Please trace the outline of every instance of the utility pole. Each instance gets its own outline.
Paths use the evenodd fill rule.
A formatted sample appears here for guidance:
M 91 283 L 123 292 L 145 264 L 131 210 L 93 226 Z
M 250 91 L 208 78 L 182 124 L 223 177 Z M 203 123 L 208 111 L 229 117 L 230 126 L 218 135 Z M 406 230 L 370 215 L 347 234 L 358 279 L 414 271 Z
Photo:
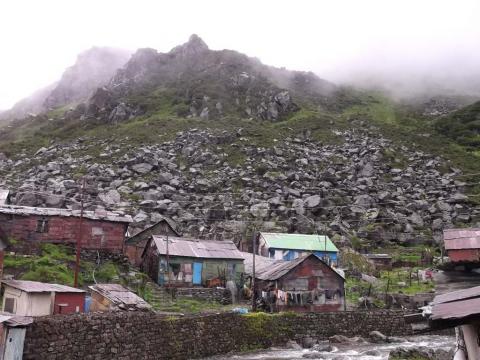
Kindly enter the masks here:
M 166 263 L 167 281 L 167 288 L 171 287 L 170 286 L 170 279 L 169 262 L 169 241 L 168 234 L 167 232 L 166 239 Z
M 74 287 L 79 287 L 78 280 L 80 264 L 81 248 L 81 243 L 83 236 L 83 226 L 84 204 L 84 194 L 86 181 L 84 176 L 82 180 L 81 197 L 81 208 L 79 224 L 79 230 L 77 235 L 76 250 L 76 258 L 74 278 Z
M 252 241 L 253 243 L 253 254 L 252 273 L 252 311 L 255 312 L 256 310 L 256 296 L 255 279 L 256 275 L 255 264 L 256 258 L 255 260 L 256 248 L 256 229 L 254 228 Z

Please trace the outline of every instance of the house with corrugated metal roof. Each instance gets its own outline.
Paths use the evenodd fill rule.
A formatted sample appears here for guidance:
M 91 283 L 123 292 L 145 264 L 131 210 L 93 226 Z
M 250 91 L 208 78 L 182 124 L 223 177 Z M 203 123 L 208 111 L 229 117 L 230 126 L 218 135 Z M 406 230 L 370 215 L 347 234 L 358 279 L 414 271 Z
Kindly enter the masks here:
M 463 228 L 459 229 L 450 229 L 444 230 L 444 246 L 448 256 L 452 262 L 480 262 L 480 228 Z
M 310 253 L 291 260 L 277 260 L 261 256 L 255 256 L 255 290 L 257 298 L 261 298 L 268 310 L 273 311 L 319 312 L 328 311 L 341 311 L 345 309 L 345 298 L 344 275 L 333 268 L 316 254 Z M 245 259 L 245 273 L 247 278 L 253 278 L 253 253 L 242 253 Z
M 142 255 L 142 270 L 160 285 L 179 287 L 225 285 L 227 281 L 232 280 L 239 283 L 244 272 L 244 258 L 233 242 L 229 241 L 214 241 L 152 235 L 148 241 Z
M 128 227 L 132 220 L 131 216 L 102 210 L 83 212 L 83 221 L 80 221 L 81 210 L 50 208 L 31 207 L 11 205 L 2 205 L 0 209 L 0 237 L 4 236 L 10 239 L 16 239 L 15 250 L 30 253 L 35 251 L 40 243 L 50 243 L 75 244 L 80 237 L 84 249 L 111 251 L 121 253 L 124 248 L 125 236 Z
M 181 235 L 177 230 L 175 225 L 173 221 L 167 217 L 163 217 L 154 224 L 147 227 L 141 231 L 136 233 L 128 238 L 125 242 L 125 248 L 124 253 L 129 259 L 131 263 L 139 267 L 141 263 L 141 257 L 146 244 L 149 238 L 153 235 L 167 235 L 176 237 L 180 237 Z
M 429 312 L 427 313 L 429 325 L 428 329 L 437 331 L 456 327 L 456 340 L 457 342 L 455 354 L 455 359 L 480 359 L 480 347 L 478 341 L 480 337 L 480 286 L 458 290 L 437 295 L 434 299 Z
M 282 233 L 274 233 L 260 232 L 257 239 L 258 247 L 258 253 L 263 256 L 273 258 L 279 260 L 292 260 L 305 255 L 313 253 L 324 260 L 329 264 L 336 265 L 338 261 L 338 249 L 327 235 L 296 234 Z
M 25 316 L 42 316 L 54 314 L 64 314 L 80 312 L 84 312 L 85 298 L 85 291 L 83 290 L 64 285 L 22 280 L 2 280 L 3 298 L 2 310 L 9 313 Z

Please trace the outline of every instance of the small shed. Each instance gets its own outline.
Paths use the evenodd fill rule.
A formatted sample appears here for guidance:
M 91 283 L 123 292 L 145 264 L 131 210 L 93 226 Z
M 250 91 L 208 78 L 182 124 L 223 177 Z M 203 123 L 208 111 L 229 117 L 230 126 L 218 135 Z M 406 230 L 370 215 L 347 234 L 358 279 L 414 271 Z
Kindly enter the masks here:
M 64 314 L 80 312 L 84 312 L 85 296 L 85 291 L 83 290 L 63 285 L 19 280 L 3 280 L 2 284 L 4 291 L 2 310 L 9 313 L 25 316 L 41 316 L 55 314 Z
M 97 284 L 88 288 L 91 290 L 92 302 L 90 306 L 90 311 L 103 311 L 126 310 L 132 310 L 145 311 L 151 309 L 151 306 L 143 299 L 125 287 L 119 284 Z
M 344 277 L 337 271 L 315 254 L 308 254 L 291 261 L 281 260 L 276 260 L 260 256 L 255 256 L 255 291 L 269 307 L 271 311 L 321 312 L 332 311 L 341 311 L 345 309 L 345 296 Z M 245 271 L 247 276 L 253 277 L 253 255 L 249 253 L 242 253 L 245 259 Z
M 258 236 L 258 253 L 264 256 L 280 260 L 291 260 L 313 253 L 332 265 L 337 265 L 338 261 L 338 249 L 327 235 L 292 234 L 286 233 L 271 233 L 261 232 Z
M 233 242 L 229 241 L 216 241 L 180 238 L 181 237 L 153 236 L 147 242 L 142 258 L 142 269 L 158 284 L 178 287 L 207 286 L 211 284 L 225 285 L 226 281 L 231 280 L 240 283 L 244 269 L 244 258 Z
M 23 353 L 24 342 L 26 331 L 26 327 L 30 325 L 34 320 L 30 317 L 19 316 L 7 313 L 0 313 L 0 359 L 22 359 Z
M 393 260 L 392 256 L 388 254 L 365 254 L 364 256 L 369 260 L 379 269 L 390 269 L 392 268 Z
M 460 229 L 452 229 L 444 230 L 444 244 L 447 254 L 451 261 L 459 263 L 464 262 L 480 262 L 480 228 L 464 228 Z
M 163 216 L 161 220 L 128 238 L 125 243 L 125 253 L 133 265 L 140 266 L 143 251 L 148 240 L 152 235 L 166 235 L 176 237 L 180 237 L 181 235 L 177 230 L 172 220 Z

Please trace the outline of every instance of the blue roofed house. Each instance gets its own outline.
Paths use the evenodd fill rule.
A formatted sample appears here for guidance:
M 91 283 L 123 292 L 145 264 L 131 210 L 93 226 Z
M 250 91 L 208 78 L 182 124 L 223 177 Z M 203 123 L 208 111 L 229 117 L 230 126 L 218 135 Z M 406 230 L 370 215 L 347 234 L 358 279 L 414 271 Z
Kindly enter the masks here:
M 291 234 L 287 233 L 272 233 L 260 232 L 257 239 L 258 247 L 258 252 L 260 255 L 279 260 L 292 260 L 307 254 L 313 253 L 331 265 L 338 265 L 338 249 L 327 235 L 322 235 Z

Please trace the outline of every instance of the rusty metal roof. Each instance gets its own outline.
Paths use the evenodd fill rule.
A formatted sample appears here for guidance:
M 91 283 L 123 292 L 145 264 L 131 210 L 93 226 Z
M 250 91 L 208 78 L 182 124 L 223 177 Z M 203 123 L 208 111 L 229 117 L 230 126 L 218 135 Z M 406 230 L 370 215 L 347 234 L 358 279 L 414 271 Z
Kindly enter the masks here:
M 452 302 L 437 304 L 433 305 L 432 310 L 432 314 L 431 319 L 435 321 L 436 320 L 445 320 L 460 319 L 480 314 L 480 298 L 476 297 L 470 299 Z
M 33 319 L 32 317 L 24 316 L 17 315 L 6 312 L 0 312 L 0 323 L 6 324 L 9 327 L 23 327 L 33 323 Z
M 6 205 L 8 201 L 9 194 L 9 190 L 0 189 L 0 205 Z
M 149 304 L 143 299 L 123 286 L 119 284 L 97 284 L 88 288 L 93 291 L 98 293 L 105 297 L 121 308 L 125 308 L 130 309 L 135 308 L 143 310 L 152 308 L 150 304 Z
M 149 231 L 158 225 L 163 222 L 165 222 L 174 234 L 179 237 L 182 235 L 178 232 L 174 223 L 171 219 L 162 216 L 160 220 L 154 224 L 149 226 L 133 235 L 128 238 L 125 242 L 127 244 L 133 244 L 139 241 L 141 235 Z
M 0 205 L 0 213 L 7 214 L 26 216 L 30 215 L 45 216 L 79 217 L 80 217 L 81 211 L 79 210 L 52 208 L 31 207 L 11 205 Z M 117 213 L 99 210 L 95 211 L 84 211 L 83 217 L 94 220 L 100 220 L 114 222 L 121 222 L 130 223 L 133 221 L 130 215 L 122 215 Z
M 168 251 L 170 256 L 176 256 L 196 258 L 236 259 L 237 260 L 243 260 L 244 258 L 233 242 L 229 241 L 216 241 L 191 239 L 176 237 L 168 237 Z M 166 236 L 160 236 L 152 235 L 153 242 L 150 244 L 156 244 L 155 245 L 160 255 L 167 255 Z
M 272 266 L 277 263 L 282 263 L 287 261 L 284 260 L 278 260 L 271 258 L 266 257 L 259 255 L 255 255 L 255 265 L 256 275 L 262 273 Z M 251 276 L 253 273 L 253 253 L 241 252 L 241 253 L 244 258 L 244 263 L 245 273 Z
M 444 242 L 446 251 L 447 250 L 472 249 L 480 249 L 480 228 L 471 228 L 467 229 L 452 229 L 444 230 Z
M 308 254 L 291 261 L 283 260 L 275 260 L 256 255 L 255 258 L 255 278 L 261 280 L 265 280 L 269 281 L 278 280 L 304 261 L 311 256 L 314 256 L 317 260 L 322 262 L 337 275 L 344 279 L 342 275 L 333 269 L 315 254 Z M 242 253 L 245 258 L 245 273 L 248 275 L 253 276 L 253 254 L 247 253 Z
M 68 286 L 56 284 L 45 283 L 33 281 L 19 280 L 2 280 L 2 284 L 30 293 L 51 292 L 74 293 L 85 293 L 84 290 Z
M 436 296 L 433 301 L 431 320 L 449 320 L 466 318 L 467 317 L 480 314 L 480 286 L 459 290 Z

